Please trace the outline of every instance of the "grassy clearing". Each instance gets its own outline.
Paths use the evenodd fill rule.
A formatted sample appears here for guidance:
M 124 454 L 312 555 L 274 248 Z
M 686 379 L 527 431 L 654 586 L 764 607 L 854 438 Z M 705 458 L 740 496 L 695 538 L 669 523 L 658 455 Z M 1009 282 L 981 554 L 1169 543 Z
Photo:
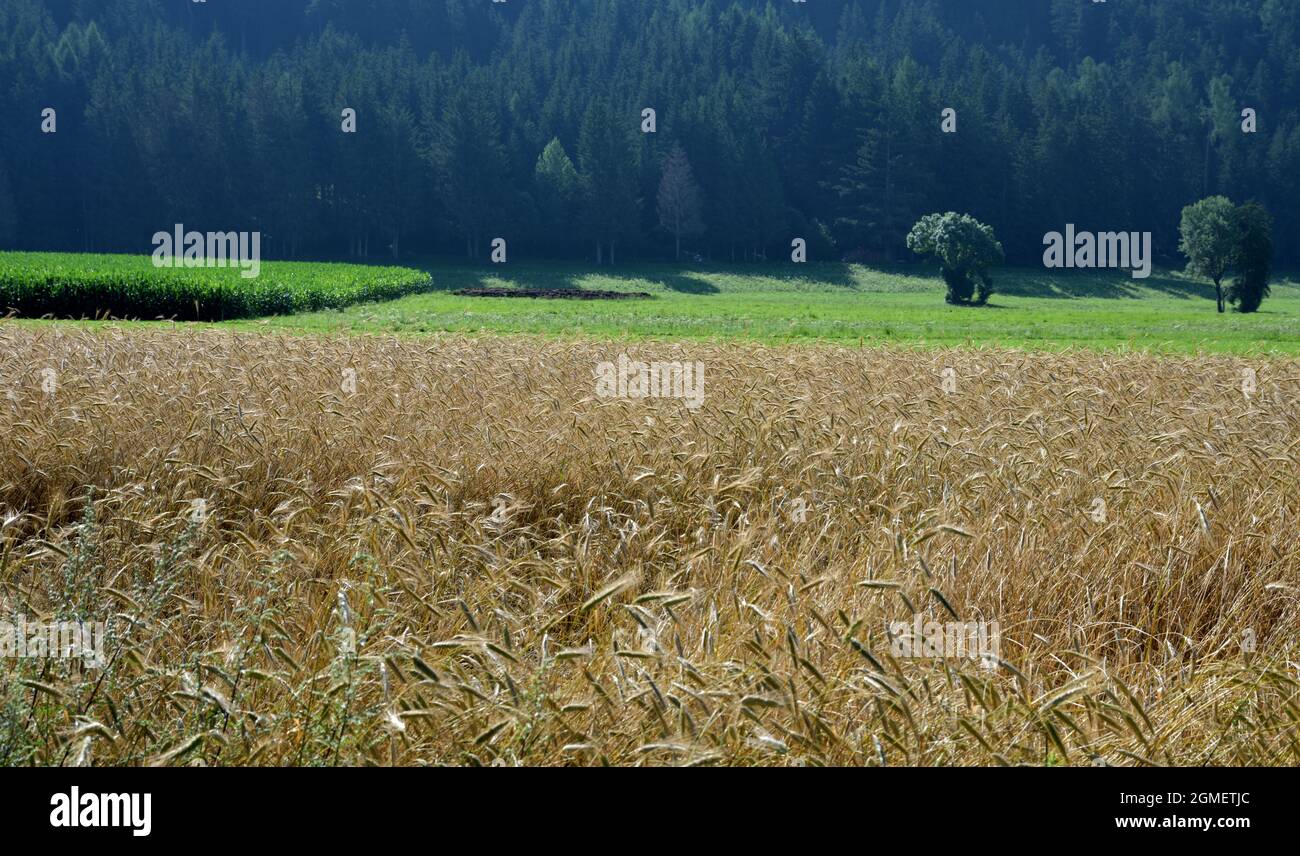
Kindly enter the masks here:
M 795 342 L 950 345 L 970 344 L 1039 349 L 1139 349 L 1173 353 L 1300 353 L 1300 283 L 1289 279 L 1273 285 L 1274 295 L 1256 315 L 1216 314 L 1211 286 L 1159 271 L 1143 282 L 1115 272 L 1088 273 L 1005 270 L 996 274 L 998 292 L 988 308 L 948 307 L 943 301 L 943 282 L 921 267 L 877 270 L 854 265 L 816 264 L 778 268 L 743 267 L 693 272 L 666 265 L 633 266 L 606 274 L 575 266 L 512 264 L 500 269 L 443 265 L 430 267 L 436 290 L 383 304 L 357 305 L 340 312 L 314 313 L 276 319 L 273 325 L 310 331 L 431 332 L 522 332 L 562 337 L 625 337 L 634 339 L 753 340 L 769 344 Z M 580 288 L 651 292 L 655 300 L 602 302 L 552 300 L 528 301 L 458 297 L 446 292 L 473 287 Z
M 407 268 L 322 263 L 264 262 L 256 278 L 244 278 L 238 268 L 157 268 L 148 256 L 86 254 L 0 252 L 0 312 L 14 312 L 25 317 L 97 318 L 105 315 L 122 318 L 208 320 L 272 315 L 335 308 L 362 301 L 389 300 L 429 287 L 428 274 Z
M 222 331 L 0 324 L 0 499 L 0 597 L 8 614 L 109 620 L 108 668 L 86 674 L 62 660 L 0 660 L 0 764 L 791 764 L 1294 765 L 1300 762 L 1295 661 L 1300 608 L 1299 360 L 954 350 L 801 348 L 448 337 L 404 338 L 237 335 Z M 598 399 L 593 368 L 626 348 L 634 359 L 703 361 L 706 402 L 694 411 L 673 400 Z M 1000 662 L 893 656 L 887 626 L 922 619 L 1000 622 Z M 1255 371 L 1255 393 L 1242 393 L 1245 370 Z

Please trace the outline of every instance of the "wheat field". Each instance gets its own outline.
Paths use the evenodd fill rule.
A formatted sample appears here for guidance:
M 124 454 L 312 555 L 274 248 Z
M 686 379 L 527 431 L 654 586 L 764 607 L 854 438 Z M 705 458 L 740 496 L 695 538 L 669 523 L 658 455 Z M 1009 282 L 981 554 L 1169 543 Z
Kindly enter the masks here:
M 7 616 L 107 622 L 104 664 L 54 658 L 0 660 L 0 764 L 41 765 L 1293 765 L 1300 762 L 1296 629 L 1300 615 L 1300 360 L 1122 354 L 561 342 L 521 337 L 339 338 L 211 331 L 0 325 L 0 612 Z M 705 368 L 705 402 L 597 397 L 594 369 L 626 350 L 631 359 L 700 361 Z M 890 625 L 923 622 L 997 622 L 1000 644 L 993 657 L 898 656 Z

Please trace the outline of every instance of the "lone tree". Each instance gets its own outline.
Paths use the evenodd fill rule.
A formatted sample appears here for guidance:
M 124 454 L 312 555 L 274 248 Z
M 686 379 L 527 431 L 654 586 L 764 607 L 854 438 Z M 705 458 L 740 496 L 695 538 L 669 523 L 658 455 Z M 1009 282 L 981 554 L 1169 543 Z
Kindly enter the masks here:
M 1232 261 L 1235 276 L 1227 294 L 1228 300 L 1234 304 L 1239 312 L 1250 313 L 1257 311 L 1262 302 L 1270 293 L 1269 283 L 1273 251 L 1272 230 L 1272 218 L 1263 206 L 1252 202 L 1239 207 L 1235 213 L 1237 229 L 1236 252 Z
M 927 215 L 915 224 L 907 238 L 907 247 L 918 255 L 935 257 L 939 260 L 947 287 L 946 302 L 956 305 L 985 305 L 993 292 L 989 269 L 1005 259 L 1003 247 L 996 239 L 992 228 L 967 215 L 948 212 Z M 975 279 L 979 280 L 977 289 Z
M 680 144 L 675 144 L 664 163 L 657 199 L 658 213 L 661 226 L 675 236 L 675 258 L 680 261 L 682 236 L 699 235 L 705 230 L 701 214 L 701 201 L 700 192 L 687 157 Z
M 1238 252 L 1239 223 L 1235 207 L 1230 200 L 1221 195 L 1207 198 L 1183 208 L 1180 228 L 1181 236 L 1179 250 L 1190 260 L 1187 269 L 1190 274 L 1208 277 L 1215 284 L 1218 313 L 1225 312 L 1225 296 L 1222 283 Z
M 546 146 L 536 162 L 533 179 L 535 195 L 540 217 L 539 233 L 550 246 L 564 246 L 572 243 L 572 228 L 582 197 L 581 179 L 572 161 L 558 138 L 553 138 Z

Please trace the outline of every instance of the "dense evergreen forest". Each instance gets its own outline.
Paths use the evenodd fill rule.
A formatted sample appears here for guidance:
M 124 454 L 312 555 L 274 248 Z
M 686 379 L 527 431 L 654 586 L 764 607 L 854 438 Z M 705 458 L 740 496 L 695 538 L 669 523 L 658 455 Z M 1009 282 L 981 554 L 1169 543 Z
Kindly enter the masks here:
M 907 229 L 931 211 L 965 211 L 994 227 L 1012 262 L 1039 263 L 1044 233 L 1076 222 L 1080 229 L 1153 231 L 1158 261 L 1176 265 L 1180 209 L 1212 193 L 1261 202 L 1275 215 L 1279 264 L 1300 262 L 1300 3 L 1285 0 L 509 0 L 3 0 L 0 20 L 0 248 L 149 252 L 153 233 L 172 228 L 259 230 L 268 256 L 394 258 L 420 251 L 487 256 L 492 237 L 507 237 L 512 257 L 672 259 L 677 238 L 688 253 L 714 259 L 788 259 L 791 237 L 806 237 L 810 259 L 905 260 Z M 672 198 L 689 207 L 684 237 L 665 225 L 662 196 L 669 182 Z M 956 134 L 940 129 L 944 108 L 956 110 Z M 1245 108 L 1257 111 L 1258 132 L 1242 132 Z M 655 109 L 655 133 L 643 133 L 643 108 Z M 355 109 L 355 133 L 345 133 L 344 109 Z

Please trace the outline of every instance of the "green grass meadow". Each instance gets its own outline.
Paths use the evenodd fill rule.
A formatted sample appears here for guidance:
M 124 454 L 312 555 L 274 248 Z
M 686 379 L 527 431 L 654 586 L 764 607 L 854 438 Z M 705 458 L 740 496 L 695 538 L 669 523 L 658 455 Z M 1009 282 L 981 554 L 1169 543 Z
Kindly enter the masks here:
M 1212 285 L 1160 270 L 1145 280 L 1133 280 L 1127 272 L 1058 272 L 1004 269 L 995 273 L 997 292 L 987 307 L 954 307 L 943 302 L 944 287 L 935 270 L 923 267 L 873 268 L 846 264 L 812 263 L 772 268 L 741 266 L 688 270 L 672 265 L 631 265 L 611 270 L 560 264 L 430 265 L 434 290 L 387 302 L 352 305 L 341 310 L 277 317 L 261 323 L 300 330 L 397 333 L 484 332 L 649 339 L 752 340 L 767 343 L 901 344 L 930 346 L 989 345 L 1055 350 L 1075 347 L 1166 352 L 1300 353 L 1300 281 L 1279 277 L 1261 311 L 1251 315 L 1216 313 Z M 473 287 L 570 288 L 650 292 L 652 299 L 616 301 L 460 297 L 449 292 Z
M 930 346 L 991 345 L 1032 349 L 1081 349 L 1300 354 L 1300 280 L 1275 276 L 1272 296 L 1256 314 L 1216 313 L 1212 286 L 1175 272 L 1157 271 L 1146 280 L 1133 280 L 1126 271 L 1087 272 L 1004 269 L 995 272 L 996 293 L 988 307 L 947 306 L 937 271 L 923 266 L 876 268 L 845 264 L 696 266 L 647 264 L 600 268 L 574 263 L 511 263 L 495 266 L 439 261 L 398 267 L 266 261 L 258 279 L 242 279 L 235 269 L 155 269 L 147 257 L 38 253 L 0 253 L 0 310 L 30 318 L 48 313 L 57 317 L 92 318 L 105 312 L 120 318 L 225 318 L 224 325 L 244 329 L 414 335 L 447 332 L 642 339 Z M 587 300 L 466 297 L 451 292 L 480 287 L 636 291 L 651 293 L 649 300 Z

